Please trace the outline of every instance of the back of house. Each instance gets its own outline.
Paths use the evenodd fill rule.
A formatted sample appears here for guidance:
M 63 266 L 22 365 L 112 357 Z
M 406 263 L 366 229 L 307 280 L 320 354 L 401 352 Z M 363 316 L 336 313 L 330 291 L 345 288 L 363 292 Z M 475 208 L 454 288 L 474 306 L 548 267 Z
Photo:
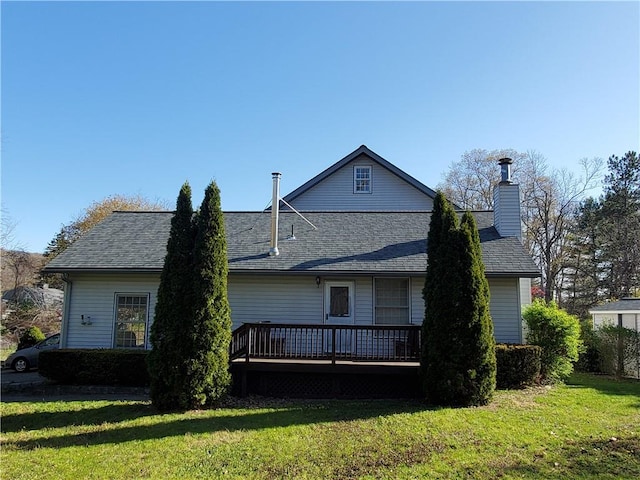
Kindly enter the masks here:
M 275 193 L 271 208 L 265 211 L 225 212 L 229 267 L 228 292 L 234 329 L 244 324 L 264 322 L 305 325 L 420 325 L 424 315 L 423 287 L 427 261 L 426 241 L 435 192 L 363 145 L 281 199 L 279 195 L 279 174 L 273 174 L 272 183 L 264 188 Z M 69 348 L 150 348 L 148 333 L 153 318 L 158 286 L 173 212 L 115 212 L 48 264 L 45 271 L 63 273 L 66 284 L 61 346 Z M 520 241 L 519 188 L 505 175 L 496 189 L 496 210 L 473 212 L 479 228 L 483 258 L 491 292 L 491 310 L 497 342 L 523 343 L 521 308 L 530 302 L 530 280 L 540 273 Z

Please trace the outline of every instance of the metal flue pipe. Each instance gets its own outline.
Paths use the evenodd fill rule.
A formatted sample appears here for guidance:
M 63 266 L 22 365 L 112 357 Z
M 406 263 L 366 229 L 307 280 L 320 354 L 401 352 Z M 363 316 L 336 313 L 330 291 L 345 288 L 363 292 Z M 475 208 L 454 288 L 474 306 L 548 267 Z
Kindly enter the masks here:
M 279 213 L 279 205 L 280 201 L 279 186 L 281 175 L 279 172 L 272 173 L 273 181 L 273 189 L 271 211 L 271 236 L 269 256 L 275 256 L 279 255 L 278 244 Z

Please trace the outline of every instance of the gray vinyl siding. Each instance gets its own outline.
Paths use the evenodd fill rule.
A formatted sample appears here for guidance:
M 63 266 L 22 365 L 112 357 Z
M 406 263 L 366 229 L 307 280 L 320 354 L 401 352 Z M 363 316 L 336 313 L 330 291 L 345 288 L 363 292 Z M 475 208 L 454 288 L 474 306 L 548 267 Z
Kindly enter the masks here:
M 148 328 L 153 321 L 160 275 L 110 274 L 88 275 L 76 275 L 72 277 L 72 293 L 68 313 L 68 318 L 64 318 L 62 348 L 112 348 L 115 322 L 115 297 L 116 293 L 149 295 Z M 91 317 L 91 325 L 82 325 L 82 315 Z M 146 342 L 149 347 L 147 328 Z
M 494 336 L 499 343 L 522 343 L 520 296 L 518 290 L 519 279 L 515 278 L 497 279 L 489 279 L 490 295 L 490 310 L 494 326 Z M 425 305 L 422 295 L 422 291 L 424 284 L 424 277 L 413 277 L 411 282 L 412 294 L 412 324 L 422 324 L 424 315 Z
M 315 276 L 281 276 L 233 275 L 229 277 L 228 290 L 234 330 L 244 323 L 267 321 L 274 323 L 309 324 L 324 323 L 324 284 L 316 285 Z M 112 348 L 114 329 L 114 303 L 116 293 L 135 294 L 149 294 L 149 325 L 153 320 L 160 275 L 115 274 L 87 275 L 73 276 L 72 291 L 68 314 L 63 326 L 63 348 Z M 497 342 L 522 343 L 519 279 L 489 279 L 491 294 L 491 312 L 494 323 L 494 332 Z M 346 280 L 354 282 L 355 324 L 365 325 L 374 323 L 373 302 L 373 277 L 342 278 L 335 277 L 322 280 Z M 411 324 L 422 324 L 424 312 L 424 302 L 422 296 L 424 277 L 410 277 L 411 301 Z M 92 325 L 81 325 L 81 315 L 90 315 Z
M 227 287 L 233 325 L 233 329 L 237 328 L 244 323 L 251 323 L 268 321 L 274 323 L 323 323 L 323 285 L 317 286 L 315 282 L 315 276 L 271 276 L 231 275 Z
M 494 226 L 501 236 L 521 238 L 522 228 L 520 210 L 520 192 L 518 184 L 511 184 L 505 185 L 499 184 L 494 191 Z
M 385 168 L 367 158 L 360 160 L 355 160 L 346 165 L 295 199 L 291 203 L 293 207 L 299 210 L 316 211 L 359 211 L 363 210 L 388 211 L 417 210 L 421 211 L 432 210 L 433 206 L 432 199 Z M 371 166 L 372 170 L 372 193 L 354 193 L 353 181 L 354 165 Z
M 372 293 L 372 278 L 326 278 L 318 287 L 315 281 L 315 276 L 282 276 L 272 277 L 268 276 L 232 275 L 228 283 L 228 292 L 233 326 L 233 330 L 245 323 L 263 322 L 301 324 L 324 324 L 324 281 L 328 280 L 353 281 L 355 287 L 354 298 L 355 307 L 354 324 L 371 324 L 373 320 Z
M 503 278 L 505 279 L 490 278 L 489 283 L 491 296 L 490 305 L 490 310 L 494 325 L 494 335 L 498 343 L 523 343 L 521 328 L 521 311 L 519 285 L 519 279 L 515 278 Z
M 359 324 L 368 325 L 373 324 L 373 279 L 369 277 L 365 277 L 363 278 L 357 278 L 356 281 L 355 297 L 356 313 L 354 323 Z

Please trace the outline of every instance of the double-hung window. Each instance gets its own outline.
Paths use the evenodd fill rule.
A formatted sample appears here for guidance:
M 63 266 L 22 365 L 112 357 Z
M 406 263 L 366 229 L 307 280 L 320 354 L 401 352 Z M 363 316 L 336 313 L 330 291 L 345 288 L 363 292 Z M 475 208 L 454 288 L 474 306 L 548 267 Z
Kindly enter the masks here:
M 147 330 L 149 314 L 148 308 L 149 304 L 149 294 L 116 294 L 115 330 L 114 343 L 114 348 L 145 348 L 147 337 Z
M 363 193 L 372 193 L 372 166 L 362 166 L 358 165 L 354 167 L 353 183 L 354 185 L 354 193 L 358 194 Z
M 410 301 L 409 278 L 375 278 L 375 323 L 385 325 L 398 325 L 410 323 Z

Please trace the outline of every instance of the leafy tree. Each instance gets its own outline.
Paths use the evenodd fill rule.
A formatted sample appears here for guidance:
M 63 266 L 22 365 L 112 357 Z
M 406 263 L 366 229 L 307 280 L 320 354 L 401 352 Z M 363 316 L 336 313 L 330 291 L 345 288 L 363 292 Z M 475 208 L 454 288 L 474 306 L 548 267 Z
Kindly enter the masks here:
M 481 257 L 479 238 L 475 222 L 470 213 L 466 213 L 460 226 L 453 208 L 442 193 L 438 191 L 435 200 L 428 237 L 428 263 L 423 296 L 426 304 L 425 317 L 422 328 L 423 344 L 421 367 L 425 392 L 430 403 L 444 405 L 479 405 L 488 403 L 495 388 L 495 344 L 489 309 L 489 292 Z
M 541 365 L 541 377 L 544 382 L 552 383 L 565 380 L 573 372 L 573 363 L 578 360 L 579 353 L 582 348 L 582 342 L 580 336 L 580 324 L 578 318 L 559 308 L 555 302 L 546 303 L 541 300 L 536 300 L 524 310 L 523 314 L 528 330 L 527 339 L 529 343 L 540 346 L 542 350 Z
M 81 236 L 114 211 L 164 210 L 168 207 L 162 202 L 154 201 L 150 201 L 139 195 L 132 196 L 128 196 L 116 194 L 107 197 L 99 201 L 95 201 L 70 223 L 61 227 L 61 229 L 49 243 L 45 251 L 44 255 L 50 261 L 67 248 Z
M 20 336 L 17 348 L 18 350 L 30 347 L 45 339 L 45 336 L 39 327 L 35 326 L 31 326 L 24 331 Z
M 189 346 L 187 372 L 187 389 L 189 397 L 188 402 L 191 407 L 211 406 L 226 393 L 231 383 L 228 354 L 231 337 L 231 322 L 230 309 L 227 294 L 227 277 L 228 273 L 227 252 L 223 214 L 221 208 L 219 188 L 213 181 L 206 189 L 204 198 L 197 216 L 197 230 L 194 249 L 193 294 L 193 307 L 194 315 L 189 330 Z
M 111 195 L 99 201 L 95 201 L 70 223 L 62 226 L 58 232 L 48 244 L 43 255 L 47 263 L 64 251 L 86 232 L 114 211 L 167 210 L 166 205 L 162 202 L 152 202 L 139 195 L 132 196 L 118 195 Z M 49 274 L 42 277 L 43 281 L 56 288 L 63 288 L 63 282 L 60 274 Z
M 154 320 L 150 332 L 152 348 L 148 358 L 152 402 L 159 409 L 165 411 L 189 408 L 187 387 L 185 377 L 189 344 L 185 340 L 189 333 L 187 329 L 193 316 L 193 255 L 195 236 L 190 186 L 186 183 L 182 186 L 177 200 L 176 211 L 172 219 L 170 234 L 167 245 L 167 250 L 159 287 Z

